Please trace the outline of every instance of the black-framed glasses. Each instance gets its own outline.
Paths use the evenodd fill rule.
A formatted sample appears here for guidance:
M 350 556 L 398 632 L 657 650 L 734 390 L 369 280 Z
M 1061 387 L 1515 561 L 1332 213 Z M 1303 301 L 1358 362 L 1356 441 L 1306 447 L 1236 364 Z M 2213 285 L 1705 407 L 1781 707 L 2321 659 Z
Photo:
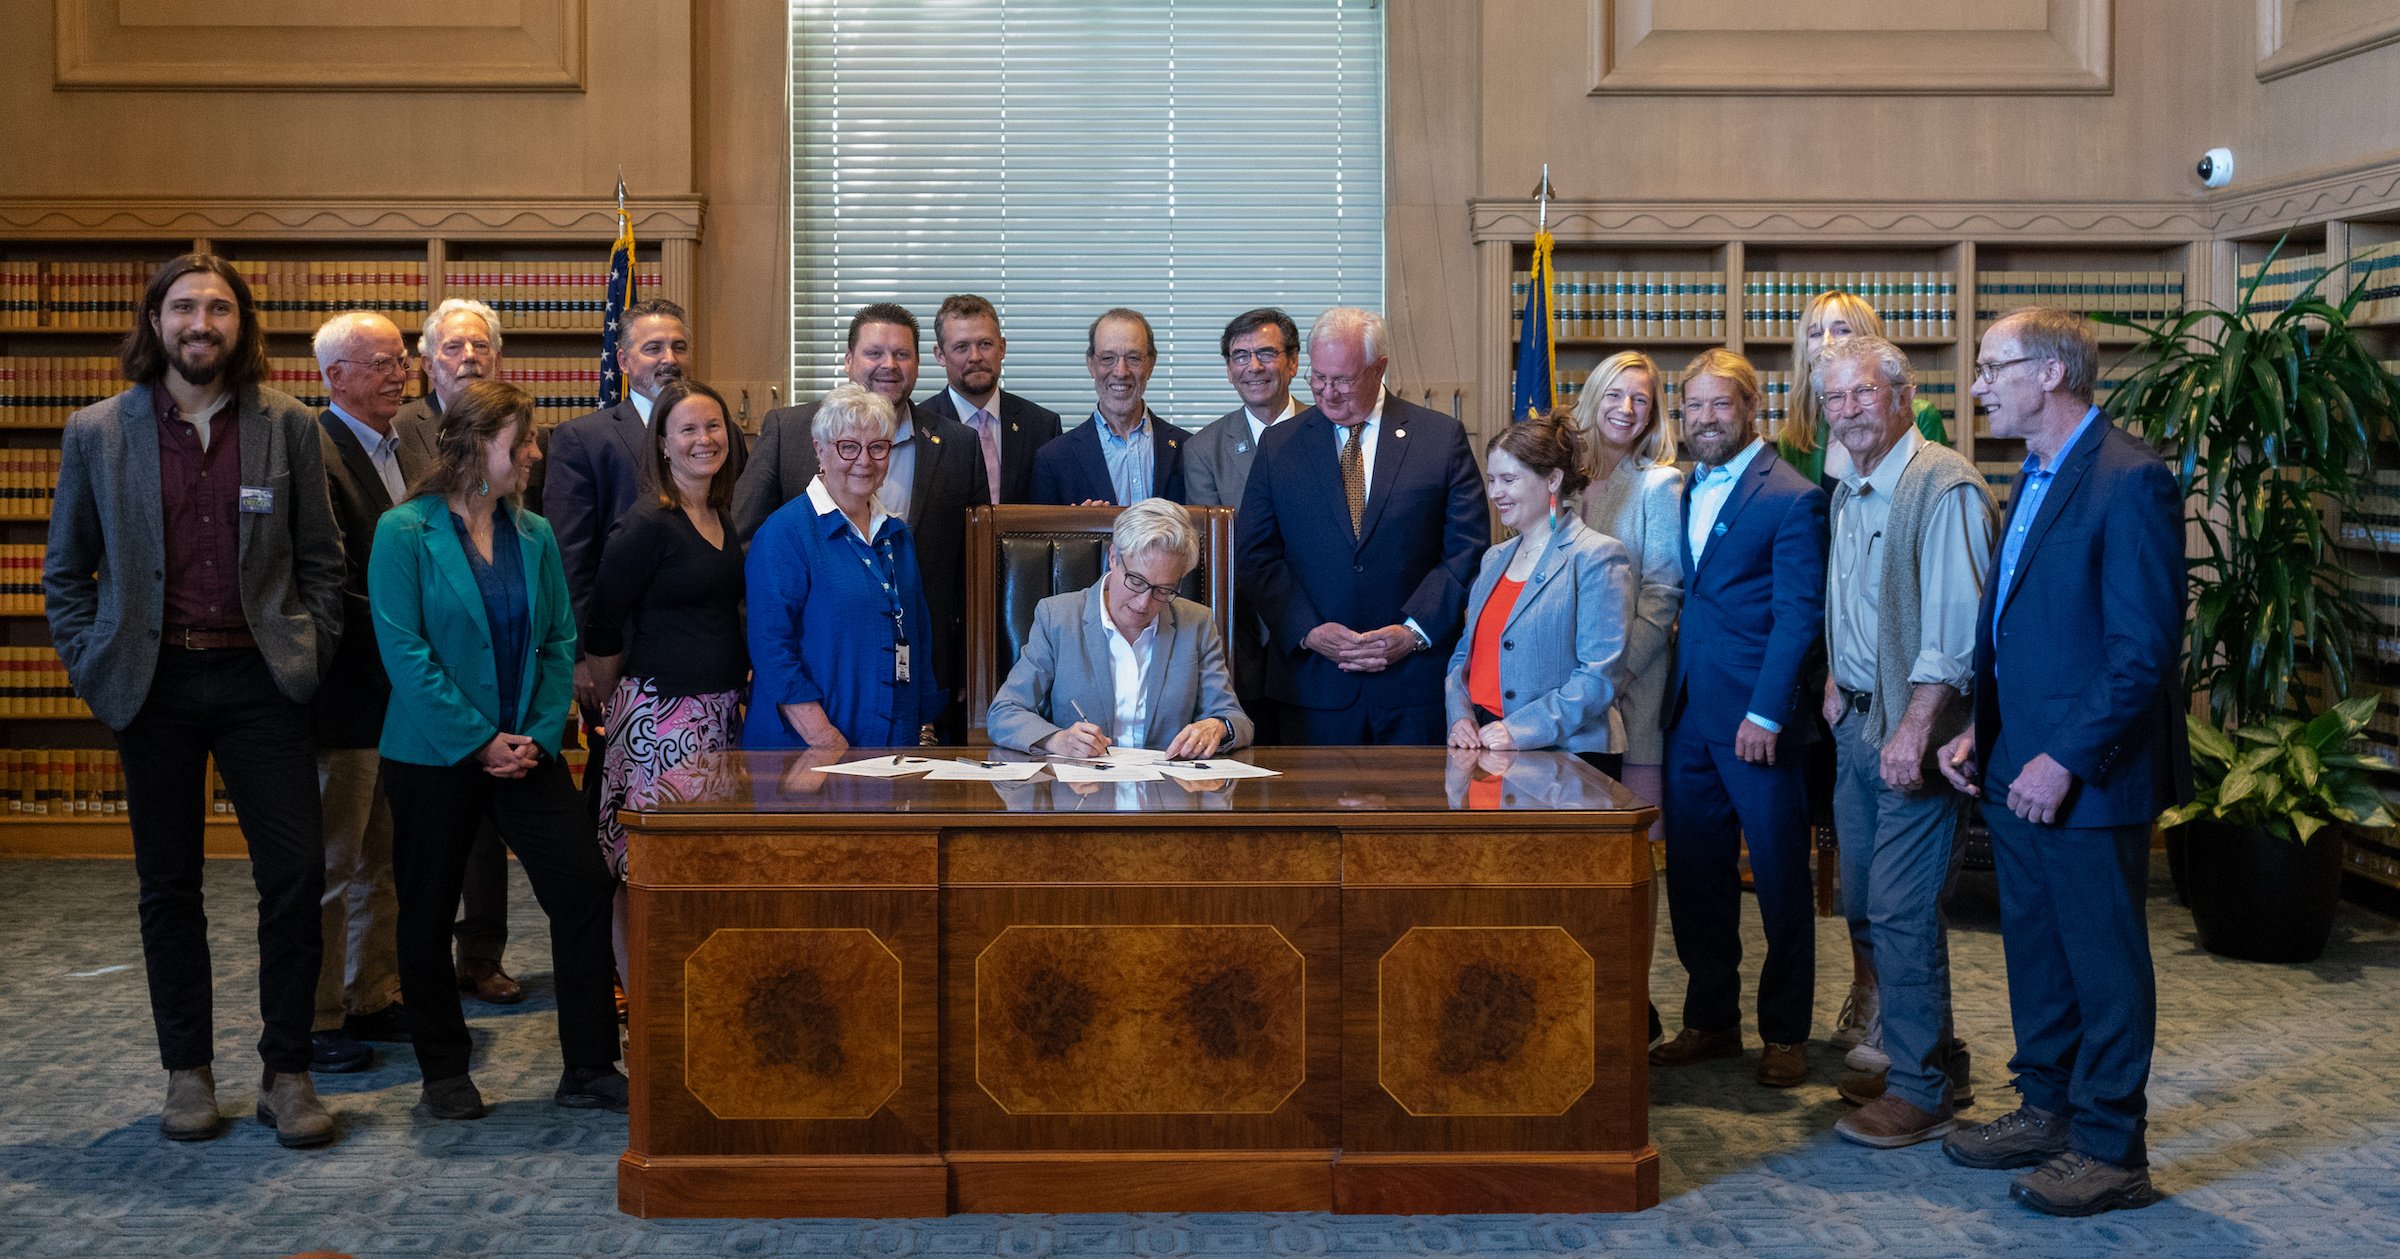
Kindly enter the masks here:
M 404 353 L 398 356 L 378 354 L 369 359 L 337 358 L 334 362 L 362 366 L 374 375 L 404 374 L 410 369 L 411 357 Z
M 1169 599 L 1173 597 L 1176 583 L 1154 583 L 1134 573 L 1128 568 L 1119 568 L 1119 575 L 1130 599 Z
M 894 444 L 886 439 L 863 443 L 849 438 L 832 442 L 832 447 L 837 456 L 846 461 L 857 461 L 863 452 L 872 461 L 887 461 Z
M 1989 384 L 1999 372 L 2009 367 L 2023 363 L 2036 361 L 2044 356 L 2021 356 L 2002 360 L 1989 362 L 1978 361 L 1974 366 L 1975 379 Z
M 1278 366 L 1285 356 L 1285 352 L 1272 346 L 1255 349 L 1236 349 L 1226 355 L 1229 364 L 1236 367 L 1256 366 L 1270 369 Z
M 1346 393 L 1358 385 L 1364 374 L 1360 373 L 1343 376 L 1330 376 L 1312 371 L 1308 377 L 1308 383 L 1312 392 L 1342 392 Z

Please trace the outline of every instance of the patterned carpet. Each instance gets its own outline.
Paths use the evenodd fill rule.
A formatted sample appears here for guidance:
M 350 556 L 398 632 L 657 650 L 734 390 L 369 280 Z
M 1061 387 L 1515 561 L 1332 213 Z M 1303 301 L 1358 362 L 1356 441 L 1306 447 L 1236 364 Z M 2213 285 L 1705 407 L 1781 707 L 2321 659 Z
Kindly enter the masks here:
M 468 1006 L 478 1037 L 478 1081 L 496 1108 L 481 1124 L 440 1124 L 411 1117 L 416 1075 L 405 1048 L 370 1073 L 319 1080 L 346 1131 L 331 1151 L 288 1153 L 246 1118 L 215 1142 L 175 1146 L 155 1134 L 160 1087 L 135 934 L 133 869 L 125 862 L 15 862 L 0 866 L 8 891 L 0 928 L 0 1188 L 0 1256 L 277 1255 L 322 1248 L 360 1255 L 977 1255 L 1312 1256 L 1624 1254 L 1949 1255 L 2357 1255 L 2400 1251 L 2400 1077 L 2390 1048 L 2400 1033 L 2400 933 L 2390 921 L 2347 909 L 2328 957 L 2311 967 L 2281 968 L 2223 962 L 2197 950 L 2188 916 L 2154 888 L 2152 932 L 2160 973 L 2162 1024 L 2150 1139 L 2163 1205 L 2079 1222 L 2047 1220 L 2006 1201 L 2007 1174 L 1958 1170 L 1930 1146 L 1878 1154 L 1833 1139 L 1837 1061 L 1819 1045 L 1814 1083 L 1779 1094 L 1749 1084 L 1747 1062 L 1720 1062 L 1656 1078 L 1653 1133 L 1663 1157 L 1663 1204 L 1641 1215 L 1512 1217 L 1158 1216 L 980 1216 L 931 1221 L 644 1222 L 614 1211 L 614 1163 L 625 1142 L 622 1117 L 556 1109 L 547 1098 L 558 1071 L 545 949 L 518 947 L 511 960 L 532 998 L 515 1009 Z M 222 860 L 208 868 L 219 991 L 220 1100 L 246 1115 L 254 1088 L 254 961 L 245 864 Z M 1989 888 L 1968 878 L 1957 938 L 1959 1023 L 1974 1048 L 1983 1119 L 2005 1110 L 2006 1007 Z M 1662 937 L 1653 984 L 1672 1020 L 1681 978 Z M 1819 924 L 1824 974 L 1847 972 L 1837 923 Z M 515 918 L 522 929 L 540 919 L 519 876 Z M 1819 989 L 1827 1022 L 1842 993 L 1839 979 Z

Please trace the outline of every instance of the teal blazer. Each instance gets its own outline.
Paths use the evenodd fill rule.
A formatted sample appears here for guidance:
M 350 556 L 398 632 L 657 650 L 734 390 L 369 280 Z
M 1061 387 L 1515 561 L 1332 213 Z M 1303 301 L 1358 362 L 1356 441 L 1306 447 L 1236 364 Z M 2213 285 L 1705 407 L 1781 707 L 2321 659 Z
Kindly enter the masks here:
M 528 647 L 520 711 L 503 717 L 498 710 L 498 685 L 489 620 L 473 572 L 443 498 L 427 493 L 393 508 L 380 517 L 368 568 L 368 587 L 378 647 L 393 689 L 379 744 L 382 756 L 403 763 L 448 766 L 465 762 L 501 731 L 531 736 L 551 756 L 558 755 L 572 697 L 572 668 L 578 638 L 554 533 L 542 517 L 510 507 L 530 582 Z

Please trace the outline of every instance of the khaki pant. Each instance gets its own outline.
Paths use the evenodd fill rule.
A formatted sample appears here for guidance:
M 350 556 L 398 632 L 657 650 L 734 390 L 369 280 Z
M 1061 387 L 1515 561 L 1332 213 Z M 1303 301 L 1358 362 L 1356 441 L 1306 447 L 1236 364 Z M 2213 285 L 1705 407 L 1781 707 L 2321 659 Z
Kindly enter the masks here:
M 367 1015 L 382 1010 L 399 997 L 396 951 L 397 904 L 392 861 L 392 821 L 381 780 L 381 762 L 376 748 L 318 750 L 316 760 L 322 805 L 325 875 L 321 912 L 324 952 L 316 989 L 313 1031 L 338 1030 L 346 1015 Z

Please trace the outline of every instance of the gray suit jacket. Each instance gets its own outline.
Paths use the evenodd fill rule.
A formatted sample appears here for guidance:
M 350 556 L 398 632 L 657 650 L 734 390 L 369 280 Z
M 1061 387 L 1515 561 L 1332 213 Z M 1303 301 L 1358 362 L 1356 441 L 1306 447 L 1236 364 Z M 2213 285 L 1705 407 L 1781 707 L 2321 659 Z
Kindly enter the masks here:
M 1190 505 L 1240 507 L 1252 462 L 1256 453 L 1246 409 L 1239 406 L 1199 430 L 1186 444 L 1184 453 L 1187 499 Z
M 1102 580 L 1084 589 L 1046 597 L 1036 607 L 1033 627 L 1023 652 L 990 705 L 985 726 L 994 745 L 1026 751 L 1075 720 L 1076 705 L 1095 723 L 1107 729 L 1115 712 L 1114 672 L 1109 647 Z M 1177 596 L 1158 622 L 1153 659 L 1144 676 L 1147 688 L 1145 746 L 1163 750 L 1184 727 L 1203 717 L 1224 719 L 1233 733 L 1220 751 L 1245 746 L 1253 738 L 1253 724 L 1233 694 L 1226 665 L 1224 644 L 1207 607 Z
M 63 436 L 60 478 L 44 566 L 45 607 L 54 644 L 76 691 L 108 727 L 122 731 L 140 711 L 155 675 L 163 620 L 164 550 L 158 432 L 150 386 L 137 386 L 71 416 Z M 242 392 L 238 413 L 243 485 L 273 490 L 271 511 L 239 515 L 240 590 L 246 622 L 282 694 L 299 704 L 312 700 L 340 639 L 345 561 L 330 506 L 317 423 L 310 409 L 283 393 L 255 386 Z
M 1630 556 L 1622 543 L 1596 532 L 1571 515 L 1563 515 L 1504 623 L 1498 659 L 1505 711 L 1503 720 L 1517 748 L 1609 753 L 1625 749 L 1625 729 L 1616 704 L 1623 685 L 1622 664 L 1631 578 Z M 1489 548 L 1470 593 L 1464 626 L 1445 681 L 1446 725 L 1471 716 L 1467 673 L 1483 610 L 1523 539 L 1518 537 Z

